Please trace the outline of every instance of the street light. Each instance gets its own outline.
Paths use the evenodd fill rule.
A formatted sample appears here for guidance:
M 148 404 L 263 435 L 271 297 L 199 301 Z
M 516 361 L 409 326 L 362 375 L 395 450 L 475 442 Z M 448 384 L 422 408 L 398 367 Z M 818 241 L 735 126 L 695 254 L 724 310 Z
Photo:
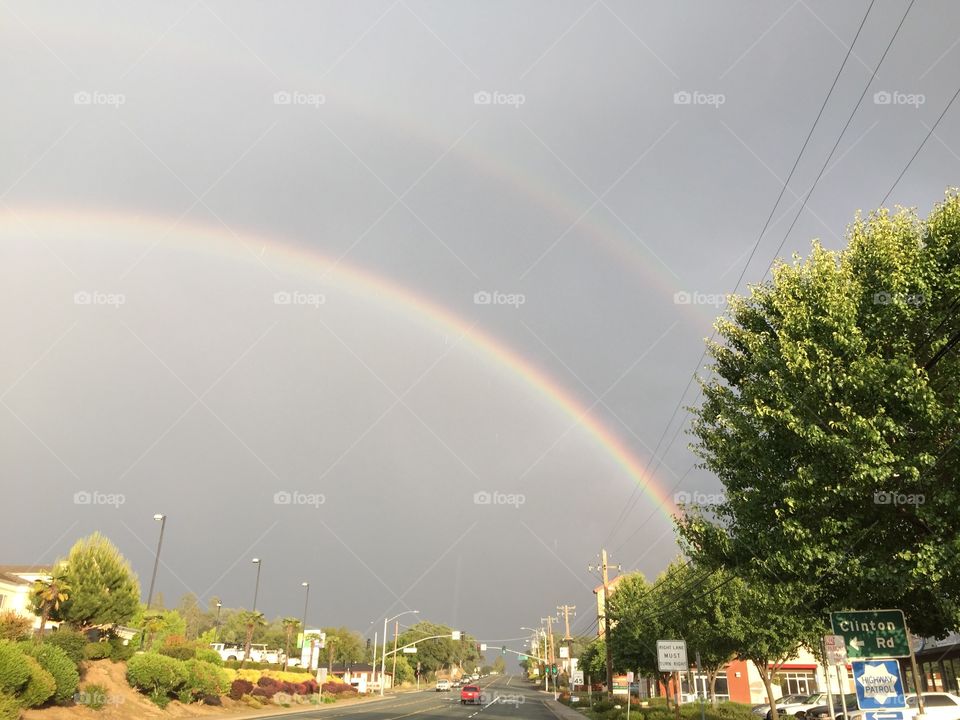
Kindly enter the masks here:
M 219 642 L 220 617 L 221 613 L 222 603 L 218 600 L 216 604 L 217 612 L 216 616 L 215 629 L 215 640 Z
M 381 655 L 380 690 L 380 696 L 384 695 L 385 660 L 387 632 L 387 624 L 406 614 L 419 614 L 419 610 L 408 610 L 403 612 L 402 612 L 391 618 L 385 618 L 384 622 L 383 641 L 383 645 Z
M 252 610 L 255 614 L 256 609 L 259 587 L 260 576 L 261 568 L 262 564 L 260 558 L 253 558 L 251 562 L 257 566 L 257 571 L 254 597 Z
M 166 515 L 162 514 L 154 514 L 153 519 L 161 523 L 160 532 L 152 575 L 148 593 L 147 610 L 151 607 L 155 583 L 157 573 L 165 526 Z
M 304 581 L 300 585 L 305 588 L 305 598 L 302 625 L 301 654 L 301 662 L 302 660 L 303 650 L 306 646 L 306 624 L 309 596 L 310 582 Z M 312 647 L 310 655 L 308 659 L 308 665 L 312 670 Z

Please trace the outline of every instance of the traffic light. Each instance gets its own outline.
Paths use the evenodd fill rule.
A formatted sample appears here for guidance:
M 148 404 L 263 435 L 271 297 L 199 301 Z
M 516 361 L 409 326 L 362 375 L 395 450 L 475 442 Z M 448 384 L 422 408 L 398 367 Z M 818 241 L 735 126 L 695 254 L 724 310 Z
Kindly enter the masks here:
M 501 654 L 504 655 L 506 654 L 507 650 L 505 645 L 501 647 Z
M 554 676 L 558 674 L 558 668 L 556 664 L 551 665 L 551 672 Z

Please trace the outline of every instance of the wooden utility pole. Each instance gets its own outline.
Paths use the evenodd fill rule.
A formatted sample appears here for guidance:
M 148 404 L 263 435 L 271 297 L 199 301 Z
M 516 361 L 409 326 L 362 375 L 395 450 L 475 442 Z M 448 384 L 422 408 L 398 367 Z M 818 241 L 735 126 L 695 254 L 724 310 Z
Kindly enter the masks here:
M 548 661 L 552 666 L 555 662 L 554 639 L 552 627 L 557 620 L 553 615 L 545 618 L 541 618 L 541 622 L 547 622 L 547 630 L 549 641 Z
M 564 640 L 568 642 L 571 638 L 569 618 L 572 611 L 575 617 L 576 605 L 563 605 L 557 607 L 558 612 L 562 612 L 564 617 L 565 629 Z
M 601 550 L 601 563 L 598 569 L 601 573 L 603 592 L 603 618 L 602 616 L 606 661 L 606 682 L 608 695 L 613 693 L 613 678 L 612 651 L 610 641 L 609 596 L 609 568 L 607 552 L 605 548 Z

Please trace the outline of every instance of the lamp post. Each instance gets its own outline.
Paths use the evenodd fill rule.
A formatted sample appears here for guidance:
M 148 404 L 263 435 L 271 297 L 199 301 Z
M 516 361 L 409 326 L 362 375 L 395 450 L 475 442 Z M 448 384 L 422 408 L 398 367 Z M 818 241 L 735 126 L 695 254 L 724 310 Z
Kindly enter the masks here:
M 383 645 L 381 655 L 381 665 L 380 674 L 381 678 L 380 685 L 380 695 L 384 696 L 385 663 L 387 632 L 387 624 L 406 614 L 419 614 L 419 610 L 409 610 L 400 613 L 391 618 L 385 618 L 384 622 L 383 637 Z
M 216 604 L 217 611 L 216 615 L 215 630 L 215 641 L 219 641 L 220 618 L 221 614 L 222 603 L 218 600 Z
M 258 596 L 261 568 L 262 564 L 260 558 L 253 558 L 251 562 L 257 566 L 257 571 L 255 587 L 255 591 L 252 610 L 255 614 L 256 608 Z
M 306 647 L 306 624 L 308 607 L 310 583 L 304 580 L 300 585 L 305 588 L 305 597 L 302 624 L 301 627 L 302 632 L 301 649 L 301 664 L 303 660 L 303 651 Z M 311 646 L 311 650 L 308 660 L 308 666 L 311 670 L 312 668 L 313 655 Z
M 148 593 L 147 610 L 151 607 L 159 561 L 163 538 L 164 533 L 166 516 L 163 514 L 154 514 L 153 519 L 161 523 L 160 531 L 151 580 Z
M 161 523 L 160 531 L 151 580 L 148 592 L 147 611 L 149 611 L 152 604 L 154 590 L 164 532 L 166 516 L 158 513 L 153 516 L 153 519 Z M 145 644 L 146 630 L 144 626 L 140 641 L 140 649 L 142 650 Z

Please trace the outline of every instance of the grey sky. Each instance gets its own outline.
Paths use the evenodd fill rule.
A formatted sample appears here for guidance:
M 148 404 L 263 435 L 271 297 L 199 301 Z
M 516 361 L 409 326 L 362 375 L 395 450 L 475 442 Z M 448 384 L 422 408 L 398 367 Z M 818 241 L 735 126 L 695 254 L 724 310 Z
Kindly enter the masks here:
M 709 302 L 732 288 L 867 8 L 864 2 L 647 3 L 527 2 L 228 3 L 206 1 L 157 3 L 0 3 L 0 78 L 8 99 L 0 123 L 0 321 L 7 340 L 0 361 L 0 467 L 12 504 L 0 529 L 5 563 L 50 562 L 81 535 L 101 528 L 127 553 L 146 586 L 156 537 L 155 511 L 169 514 L 159 586 L 169 603 L 188 590 L 241 607 L 253 598 L 253 555 L 264 558 L 261 608 L 269 615 L 300 613 L 302 579 L 313 582 L 311 619 L 365 628 L 406 607 L 488 639 L 511 637 L 562 602 L 578 604 L 580 628 L 590 628 L 593 579 L 585 569 L 605 541 L 625 568 L 657 574 L 677 552 L 663 509 L 645 492 L 610 536 L 635 482 L 594 434 L 474 337 L 481 332 L 547 378 L 646 465 L 721 309 Z M 783 250 L 806 253 L 811 237 L 837 248 L 855 210 L 876 207 L 956 90 L 960 10 L 955 3 L 917 2 Z M 759 280 L 906 8 L 906 2 L 877 1 L 746 279 Z M 927 210 L 958 177 L 960 109 L 948 113 L 889 200 Z M 719 483 L 697 468 L 681 434 L 655 473 L 662 494 L 717 491 Z M 123 506 L 75 504 L 75 492 L 122 493 Z M 475 504 L 482 490 L 524 495 L 521 506 Z M 275 492 L 323 494 L 323 505 L 275 504 Z M 476 304 L 478 291 L 522 295 L 523 304 Z M 411 301 L 358 280 L 363 273 L 388 281 Z M 455 319 L 447 325 L 421 310 L 429 305 Z M 275 303 L 277 293 L 300 293 L 290 305 Z

